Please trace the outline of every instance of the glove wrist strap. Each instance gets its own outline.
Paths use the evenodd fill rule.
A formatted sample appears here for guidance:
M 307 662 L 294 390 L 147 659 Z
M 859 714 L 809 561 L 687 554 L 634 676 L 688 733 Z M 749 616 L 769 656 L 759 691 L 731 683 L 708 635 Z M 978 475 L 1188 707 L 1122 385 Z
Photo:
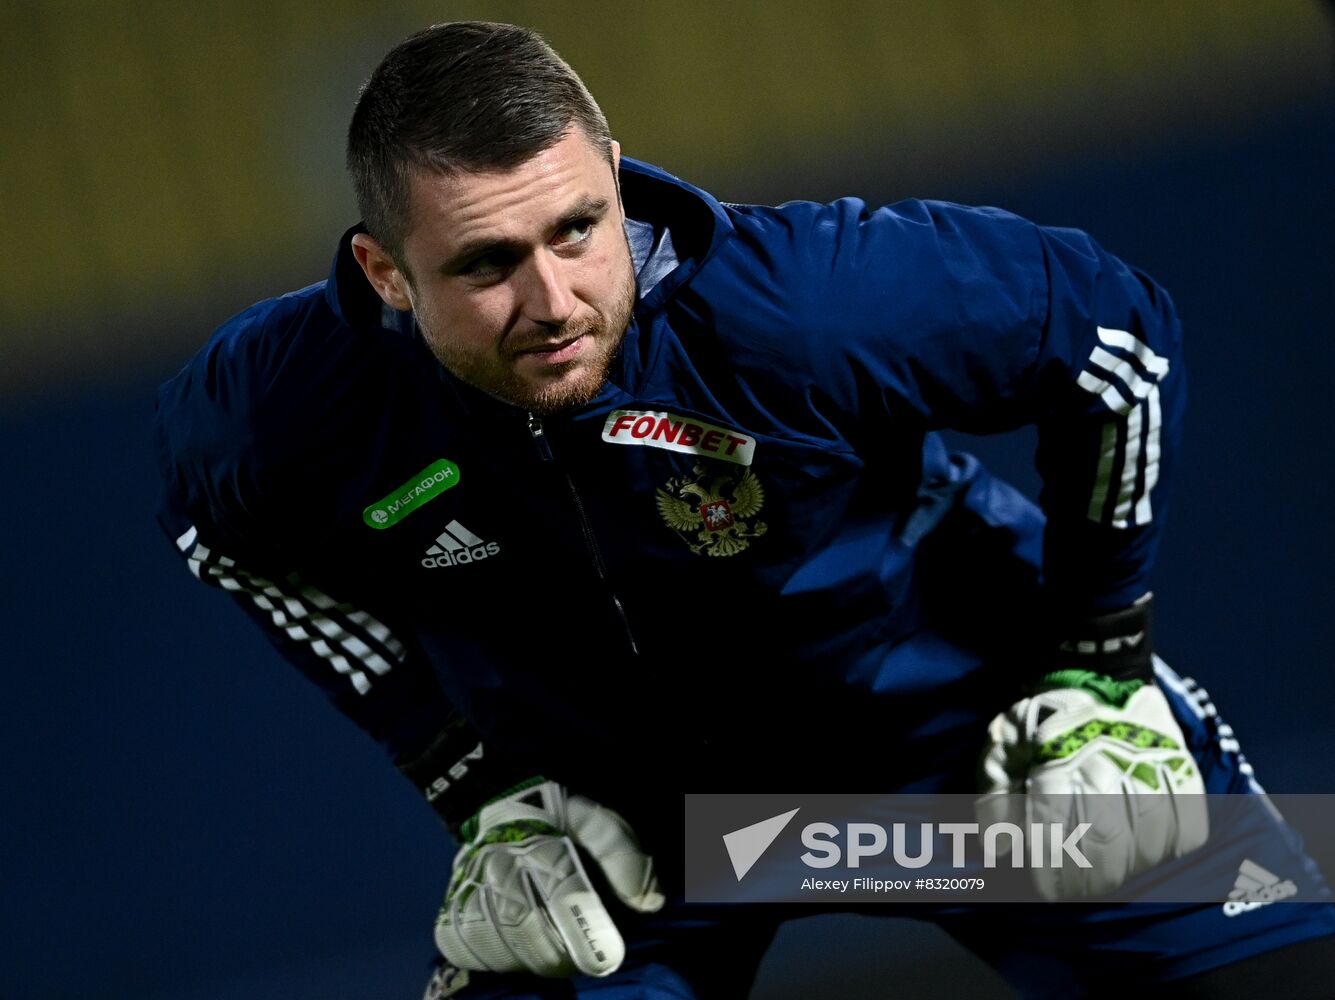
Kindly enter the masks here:
M 396 760 L 396 767 L 415 786 L 444 822 L 456 839 L 460 836 L 460 827 L 486 803 L 496 797 L 498 789 L 509 788 L 531 773 L 484 744 L 479 733 L 463 716 L 456 714 L 451 716 L 431 744 L 417 755 Z
M 1053 659 L 1051 665 L 1054 671 L 1086 671 L 1119 681 L 1138 680 L 1149 683 L 1153 678 L 1151 632 L 1151 595 L 1147 595 L 1135 604 L 1122 610 L 1090 616 L 1080 619 L 1066 619 L 1058 625 Z

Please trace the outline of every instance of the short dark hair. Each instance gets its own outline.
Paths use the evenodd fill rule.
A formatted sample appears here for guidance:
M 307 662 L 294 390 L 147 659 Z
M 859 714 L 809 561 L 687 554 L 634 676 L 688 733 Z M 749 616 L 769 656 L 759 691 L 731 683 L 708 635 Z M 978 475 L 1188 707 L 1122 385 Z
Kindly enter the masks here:
M 611 140 L 605 116 L 578 76 L 537 32 L 513 25 L 471 21 L 435 25 L 410 36 L 390 51 L 361 89 L 348 131 L 347 162 L 365 227 L 403 269 L 403 244 L 409 230 L 409 180 L 414 168 L 440 173 L 510 169 L 558 143 L 574 124 L 611 160 Z

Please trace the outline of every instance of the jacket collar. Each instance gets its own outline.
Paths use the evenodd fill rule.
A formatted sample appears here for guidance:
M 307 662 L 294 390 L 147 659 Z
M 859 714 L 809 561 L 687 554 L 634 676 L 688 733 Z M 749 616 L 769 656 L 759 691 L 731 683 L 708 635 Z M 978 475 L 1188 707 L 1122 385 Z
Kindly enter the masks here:
M 325 289 L 326 302 L 342 322 L 358 331 L 374 331 L 386 328 L 397 329 L 399 325 L 397 321 L 391 324 L 384 322 L 396 312 L 387 307 L 370 284 L 353 254 L 351 240 L 354 235 L 367 232 L 363 223 L 359 222 L 344 232 L 339 241 Z
M 710 194 L 652 165 L 623 156 L 620 177 L 623 199 L 628 217 L 651 224 L 657 229 L 671 229 L 674 244 L 680 260 L 678 266 L 659 281 L 651 291 L 640 300 L 640 310 L 655 310 L 687 282 L 731 234 L 733 226 L 724 206 Z

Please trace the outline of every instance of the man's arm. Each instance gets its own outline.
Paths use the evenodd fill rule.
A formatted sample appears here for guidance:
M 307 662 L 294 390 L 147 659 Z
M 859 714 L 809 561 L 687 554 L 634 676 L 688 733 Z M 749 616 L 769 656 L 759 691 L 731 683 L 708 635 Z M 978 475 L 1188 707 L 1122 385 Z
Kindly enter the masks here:
M 163 488 L 156 518 L 191 575 L 224 592 L 255 622 L 282 656 L 325 694 L 338 710 L 370 735 L 454 831 L 488 799 L 522 777 L 498 750 L 487 745 L 444 695 L 431 663 L 415 643 L 410 624 L 399 623 L 357 596 L 331 590 L 301 570 L 302 560 L 287 543 L 293 526 L 274 526 L 266 516 L 262 464 L 251 441 L 260 434 L 236 413 L 243 408 L 217 382 L 206 385 L 200 373 L 214 370 L 213 361 L 203 353 L 161 391 L 155 433 Z
M 771 370 L 869 463 L 879 461 L 907 500 L 914 488 L 930 494 L 943 469 L 914 466 L 921 435 L 943 428 L 986 434 L 1036 424 L 1044 514 L 1043 589 L 1024 624 L 1039 641 L 1018 666 L 1032 684 L 991 725 L 985 743 L 983 787 L 992 808 L 1010 807 L 1009 793 L 1028 793 L 1021 807 L 1080 808 L 1079 795 L 1105 792 L 1118 807 L 1102 811 L 1112 824 L 1098 834 L 1109 847 L 1094 879 L 1039 888 L 1056 895 L 1107 891 L 1142 869 L 1198 847 L 1206 835 L 1202 780 L 1162 692 L 1153 684 L 1148 595 L 1185 395 L 1178 320 L 1166 292 L 1077 231 L 1040 227 L 1003 211 L 912 201 L 875 210 L 850 198 L 835 204 L 738 211 L 738 243 L 765 267 L 749 274 L 747 307 L 780 330 L 743 346 L 782 344 L 793 356 Z M 1129 814 L 1152 818 L 1148 843 L 1119 823 Z
M 453 833 L 491 797 L 514 779 L 510 764 L 491 753 L 474 728 L 446 699 L 425 656 L 413 647 L 411 636 L 385 623 L 372 612 L 328 594 L 296 573 L 265 573 L 227 554 L 228 549 L 204 540 L 217 534 L 184 521 L 168 504 L 158 517 L 192 576 L 229 594 L 284 658 L 324 693 L 334 706 L 381 745 L 401 773 L 412 782 Z
M 826 205 L 803 203 L 739 213 L 737 245 L 765 265 L 762 274 L 748 274 L 748 305 L 790 357 L 769 377 L 810 382 L 785 388 L 802 390 L 870 462 L 891 441 L 942 428 L 986 435 L 1034 423 L 1039 432 L 1038 468 L 1043 480 L 1041 503 L 1048 520 L 1043 572 L 1053 615 L 1083 615 L 1129 607 L 1146 593 L 1162 522 L 1185 397 L 1178 321 L 1168 295 L 1149 278 L 1109 254 L 1084 232 L 1042 227 L 1000 210 L 914 200 L 874 209 L 853 198 Z
M 1084 233 L 1038 227 L 999 212 L 928 204 L 915 213 L 924 255 L 907 258 L 939 302 L 926 305 L 914 329 L 892 340 L 881 384 L 923 418 L 925 429 L 953 428 L 982 433 L 1035 423 L 1044 514 L 1043 605 L 1034 609 L 1034 626 L 1043 638 L 1029 691 L 990 725 L 981 770 L 980 815 L 993 820 L 1015 809 L 1071 823 L 1086 815 L 1096 828 L 1093 868 L 1076 879 L 1063 872 L 1035 871 L 1036 885 L 1047 898 L 1110 893 L 1142 871 L 1201 847 L 1208 835 L 1203 778 L 1164 696 L 1153 683 L 1149 581 L 1162 526 L 1169 478 L 1185 401 L 1178 320 L 1169 297 L 1152 280 L 1108 254 Z

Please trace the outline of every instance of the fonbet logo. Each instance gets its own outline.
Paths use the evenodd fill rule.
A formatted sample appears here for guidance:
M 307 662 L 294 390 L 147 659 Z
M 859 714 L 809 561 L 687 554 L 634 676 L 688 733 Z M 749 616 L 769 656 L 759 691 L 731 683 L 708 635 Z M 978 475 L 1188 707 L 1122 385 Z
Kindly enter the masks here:
M 745 466 L 751 466 L 756 446 L 756 439 L 730 428 L 711 424 L 668 412 L 650 411 L 614 410 L 607 417 L 602 433 L 602 440 L 612 444 L 653 447 L 688 454 L 705 456 Z
M 465 528 L 456 520 L 451 521 L 428 549 L 421 563 L 424 567 L 431 569 L 468 565 L 496 555 L 501 551 L 496 542 L 486 542 Z
M 892 823 L 889 830 L 879 823 L 847 822 L 843 829 L 829 822 L 812 822 L 803 827 L 800 840 L 807 849 L 798 859 L 808 868 L 825 869 L 844 863 L 847 868 L 859 868 L 864 860 L 890 852 L 898 867 L 917 869 L 932 863 L 935 843 L 939 838 L 951 838 L 950 863 L 952 868 L 966 868 L 965 837 L 972 836 L 981 838 L 984 868 L 996 868 L 998 857 L 1011 856 L 1011 867 L 1022 868 L 1027 857 L 1030 868 L 1062 867 L 1066 858 L 1082 869 L 1093 867 L 1077 844 L 1093 824 L 1080 822 L 1068 835 L 1062 823 L 1032 823 L 1027 831 L 1014 823 L 1000 822 L 983 825 L 974 822 Z M 742 881 L 800 809 L 795 809 L 723 835 L 723 840 L 738 882 Z M 917 853 L 909 853 L 908 830 L 911 825 L 918 830 Z

